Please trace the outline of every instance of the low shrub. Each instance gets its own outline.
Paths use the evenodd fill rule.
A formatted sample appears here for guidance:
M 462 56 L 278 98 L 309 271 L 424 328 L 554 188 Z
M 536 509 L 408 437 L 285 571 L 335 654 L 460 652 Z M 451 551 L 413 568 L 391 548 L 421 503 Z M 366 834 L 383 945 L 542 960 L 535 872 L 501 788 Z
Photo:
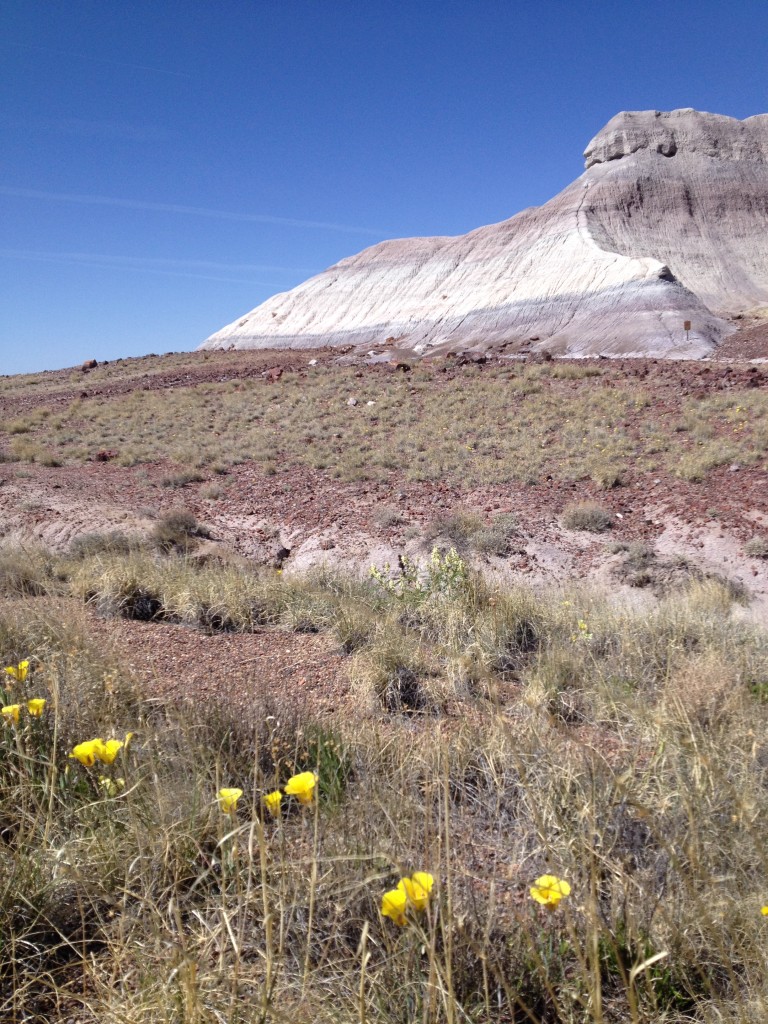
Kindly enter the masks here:
M 764 559 L 768 558 L 768 538 L 761 536 L 755 536 L 746 542 L 744 549 L 746 554 L 750 557 Z
M 598 504 L 590 502 L 569 505 L 564 511 L 561 520 L 564 527 L 571 530 L 595 533 L 602 533 L 612 529 L 614 518 L 611 512 Z
M 151 536 L 155 544 L 161 549 L 168 552 L 172 551 L 187 552 L 195 548 L 200 538 L 210 537 L 209 531 L 198 523 L 195 517 L 190 511 L 183 509 L 176 509 L 166 514 L 157 521 L 153 528 Z
M 59 581 L 54 566 L 54 560 L 46 551 L 32 546 L 31 548 L 0 549 L 0 594 L 8 596 L 27 597 L 51 593 L 57 590 Z
M 502 514 L 495 517 L 489 526 L 484 526 L 471 535 L 470 542 L 473 549 L 482 555 L 493 555 L 499 557 L 508 557 L 515 549 L 520 550 L 520 535 L 516 517 L 510 514 Z
M 459 510 L 437 516 L 425 525 L 423 532 L 425 542 L 430 544 L 439 538 L 443 538 L 449 542 L 460 552 L 466 552 L 470 547 L 472 538 L 485 527 L 483 521 L 477 514 Z
M 404 520 L 401 512 L 397 507 L 385 505 L 375 511 L 373 517 L 373 521 L 378 528 L 384 530 L 392 528 L 403 524 Z
M 186 470 L 169 476 L 163 477 L 161 481 L 162 486 L 173 489 L 180 489 L 189 486 L 190 484 L 204 482 L 206 478 L 203 474 L 195 470 Z
M 88 558 L 97 555 L 126 555 L 143 547 L 143 542 L 141 538 L 134 536 L 129 536 L 119 531 L 83 533 L 72 541 L 69 548 L 69 556 L 79 559 Z

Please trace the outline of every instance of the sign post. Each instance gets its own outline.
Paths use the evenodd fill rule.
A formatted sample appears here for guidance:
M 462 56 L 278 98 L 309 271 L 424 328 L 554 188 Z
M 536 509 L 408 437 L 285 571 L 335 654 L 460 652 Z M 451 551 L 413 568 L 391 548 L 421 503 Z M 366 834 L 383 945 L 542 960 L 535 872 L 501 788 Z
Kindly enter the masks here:
M 683 325 L 686 336 L 686 341 L 688 344 L 689 338 L 689 334 L 691 327 L 691 320 L 686 320 Z

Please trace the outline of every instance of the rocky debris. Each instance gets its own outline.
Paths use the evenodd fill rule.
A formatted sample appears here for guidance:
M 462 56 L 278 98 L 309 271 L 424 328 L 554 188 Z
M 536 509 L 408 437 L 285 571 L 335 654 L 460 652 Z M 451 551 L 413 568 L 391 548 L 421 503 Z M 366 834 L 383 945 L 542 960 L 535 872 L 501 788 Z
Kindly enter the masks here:
M 699 357 L 711 354 L 736 329 L 731 319 L 768 307 L 768 114 L 743 120 L 685 109 L 669 112 L 647 111 L 620 113 L 587 145 L 583 175 L 543 206 L 458 237 L 415 238 L 386 241 L 346 259 L 289 292 L 278 294 L 205 341 L 202 348 L 310 348 L 357 345 L 367 350 L 386 343 L 417 353 L 504 350 L 508 355 L 533 349 L 553 354 Z

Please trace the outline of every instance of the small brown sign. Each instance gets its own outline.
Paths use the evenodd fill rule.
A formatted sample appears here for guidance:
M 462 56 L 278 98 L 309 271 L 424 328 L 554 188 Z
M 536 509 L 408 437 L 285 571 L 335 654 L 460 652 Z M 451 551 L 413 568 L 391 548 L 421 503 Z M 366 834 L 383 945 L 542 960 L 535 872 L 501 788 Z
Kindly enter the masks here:
M 685 321 L 684 322 L 684 330 L 687 332 L 691 330 L 691 321 L 687 320 Z

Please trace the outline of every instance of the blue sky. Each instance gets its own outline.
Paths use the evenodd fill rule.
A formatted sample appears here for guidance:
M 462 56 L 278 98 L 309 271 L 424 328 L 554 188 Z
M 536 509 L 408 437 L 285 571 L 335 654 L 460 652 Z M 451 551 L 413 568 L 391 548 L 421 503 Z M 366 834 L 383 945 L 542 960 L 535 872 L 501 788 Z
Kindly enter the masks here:
M 0 16 L 0 373 L 23 372 L 131 355 L 192 349 L 211 333 L 269 297 L 382 238 L 427 234 L 458 234 L 548 200 L 582 171 L 581 153 L 589 139 L 619 110 L 691 106 L 741 118 L 768 111 L 768 3 L 672 0 L 535 0 L 276 0 L 163 1 L 1 0 Z

